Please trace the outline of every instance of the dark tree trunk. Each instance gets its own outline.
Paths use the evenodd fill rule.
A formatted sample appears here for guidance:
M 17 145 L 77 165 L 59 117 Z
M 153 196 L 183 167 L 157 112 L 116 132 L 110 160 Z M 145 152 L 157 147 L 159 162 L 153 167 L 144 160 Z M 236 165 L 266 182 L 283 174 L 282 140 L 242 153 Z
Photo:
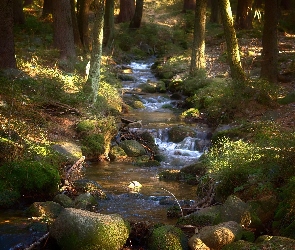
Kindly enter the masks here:
M 78 26 L 77 17 L 76 13 L 75 0 L 71 0 L 71 14 L 73 26 L 74 40 L 75 45 L 78 47 L 82 47 L 82 43 L 81 41 L 80 34 Z
M 210 1 L 211 7 L 211 9 L 210 22 L 217 23 L 221 23 L 220 10 L 219 12 L 218 4 L 218 0 L 212 0 Z
M 253 16 L 252 8 L 253 0 L 238 0 L 236 17 L 235 24 L 236 22 L 236 27 L 239 29 L 251 29 L 253 28 L 252 24 Z
M 190 75 L 194 75 L 196 71 L 201 69 L 205 69 L 206 65 L 205 56 L 205 34 L 206 18 L 206 14 L 207 0 L 197 0 L 195 12 L 194 30 L 194 34 L 192 50 L 191 62 L 190 69 Z
M 64 69 L 73 70 L 73 65 L 74 59 L 76 55 L 74 41 L 74 37 L 72 20 L 71 13 L 71 5 L 70 0 L 60 0 L 54 1 L 53 8 L 53 41 L 56 48 L 60 50 L 60 62 L 62 67 L 67 67 Z
M 48 15 L 53 13 L 53 0 L 44 0 L 43 5 L 42 13 L 42 17 L 44 18 L 48 17 Z
M 106 0 L 105 14 L 104 21 L 104 46 L 109 47 L 111 47 L 114 37 L 114 0 Z
M 195 10 L 196 2 L 196 0 L 184 0 L 183 5 L 183 12 L 186 12 L 188 10 Z
M 143 11 L 143 0 L 136 0 L 136 7 L 134 15 L 132 21 L 130 23 L 129 28 L 133 29 L 137 29 L 140 28 L 141 24 L 142 17 Z
M 8 68 L 16 68 L 15 50 L 14 47 L 13 25 L 13 1 L 11 0 L 1 0 L 0 3 L 0 38 L 1 36 L 0 43 L 0 67 L 1 69 Z
M 117 21 L 118 23 L 127 22 L 131 21 L 134 15 L 135 11 L 135 0 L 120 0 L 120 10 Z
M 33 0 L 24 0 L 23 7 L 31 5 L 33 2 Z
M 279 0 L 267 0 L 265 3 L 264 27 L 263 30 L 262 43 L 263 49 L 262 54 L 261 77 L 271 82 L 277 82 L 278 72 L 278 32 L 277 28 L 278 24 L 279 6 Z
M 89 26 L 89 16 L 90 6 L 92 1 L 90 0 L 79 0 L 78 3 L 78 24 L 80 35 L 81 40 L 85 50 L 88 51 L 90 50 L 90 45 Z
M 13 0 L 13 20 L 15 25 L 20 25 L 25 23 L 25 18 L 23 10 L 23 4 L 22 0 Z

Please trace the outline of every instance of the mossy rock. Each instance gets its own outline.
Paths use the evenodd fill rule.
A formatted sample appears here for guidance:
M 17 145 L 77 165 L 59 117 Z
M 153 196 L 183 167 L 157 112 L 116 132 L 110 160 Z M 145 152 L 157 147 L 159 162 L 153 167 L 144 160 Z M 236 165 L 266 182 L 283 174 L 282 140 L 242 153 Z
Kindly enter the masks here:
M 180 170 L 176 170 L 170 169 L 171 170 L 167 170 L 161 171 L 158 175 L 160 180 L 175 180 L 173 181 L 178 180 L 180 179 Z
M 106 199 L 106 197 L 107 197 L 105 193 L 102 189 L 101 185 L 99 185 L 96 181 L 92 180 L 84 179 L 80 179 L 73 182 L 73 185 L 76 191 L 80 194 L 86 193 L 90 193 L 93 196 L 98 199 Z
M 186 237 L 184 233 L 179 228 L 169 225 L 165 225 L 154 229 L 151 234 L 149 238 L 149 240 L 148 249 L 153 250 L 181 250 L 188 249 L 188 242 Z
M 127 155 L 124 150 L 120 147 L 119 146 L 116 146 L 112 147 L 109 153 L 110 160 L 115 161 L 123 161 L 121 160 L 126 159 Z
M 135 157 L 145 155 L 146 153 L 144 148 L 140 143 L 135 140 L 125 140 L 120 143 L 120 147 L 124 150 L 127 155 L 127 156 L 131 157 Z
M 288 104 L 295 102 L 295 92 L 292 92 L 288 93 L 285 97 L 278 99 L 278 102 L 281 104 L 287 105 Z
M 130 226 L 120 216 L 115 214 L 107 215 L 71 208 L 65 208 L 58 218 L 54 222 L 50 229 L 50 234 L 57 242 L 61 249 L 82 250 L 118 250 L 122 248 L 128 238 L 130 230 Z
M 59 204 L 55 202 L 51 201 L 47 201 L 45 202 L 35 202 L 26 210 L 26 214 L 33 217 L 41 217 L 46 218 L 53 219 L 57 218 L 64 208 Z
M 6 190 L 0 195 L 0 206 L 4 206 L 6 207 L 12 205 L 16 199 L 21 197 L 25 199 L 28 197 L 41 198 L 47 197 L 49 198 L 58 191 L 58 185 L 60 180 L 60 176 L 57 168 L 51 165 L 40 161 L 36 162 L 32 161 L 20 161 L 18 162 L 13 162 L 7 163 L 1 166 L 0 170 L 0 174 L 2 178 L 0 181 L 0 191 Z
M 84 137 L 81 142 L 83 144 L 81 148 L 83 155 L 87 156 L 85 157 L 87 158 L 94 159 L 96 158 L 97 159 L 104 153 L 105 149 L 105 144 L 104 135 L 102 134 L 91 134 Z
M 81 194 L 77 197 L 76 198 L 74 202 L 75 206 L 75 208 L 83 209 L 86 210 L 90 210 L 94 207 L 98 205 L 97 200 L 89 193 L 83 193 L 85 194 Z
M 74 203 L 72 199 L 68 196 L 64 194 L 58 194 L 54 197 L 53 201 L 59 204 L 63 207 L 66 208 L 75 206 L 74 205 Z
M 197 134 L 196 133 L 193 129 L 187 127 L 181 126 L 177 126 L 170 128 L 168 131 L 169 140 L 175 143 L 178 143 L 184 140 L 184 138 L 189 137 L 193 137 Z

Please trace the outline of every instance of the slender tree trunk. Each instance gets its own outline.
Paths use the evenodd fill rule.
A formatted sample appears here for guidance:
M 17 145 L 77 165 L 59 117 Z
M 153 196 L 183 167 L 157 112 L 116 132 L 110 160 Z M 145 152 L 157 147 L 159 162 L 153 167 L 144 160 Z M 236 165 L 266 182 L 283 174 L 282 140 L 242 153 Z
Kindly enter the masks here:
M 134 15 L 132 21 L 130 23 L 129 28 L 133 29 L 137 29 L 140 28 L 141 24 L 143 9 L 143 0 L 136 0 L 136 6 Z
M 55 0 L 44 0 L 43 5 L 42 13 L 42 17 L 44 18 L 48 17 L 49 14 L 52 14 L 53 10 L 53 1 Z
M 253 6 L 253 0 L 238 0 L 237 8 L 236 21 L 236 27 L 239 29 L 252 29 L 253 27 L 252 23 L 253 17 L 252 4 Z
M 210 22 L 217 23 L 221 23 L 220 10 L 219 12 L 218 4 L 218 0 L 212 0 L 210 1 L 211 5 L 211 9 Z
M 73 27 L 74 38 L 74 42 L 76 46 L 81 48 L 82 46 L 81 37 L 80 39 L 80 34 L 78 26 L 77 17 L 76 13 L 75 0 L 71 0 L 71 15 Z
M 1 0 L 0 3 L 0 38 L 1 36 L 0 43 L 0 67 L 1 69 L 8 68 L 16 68 L 15 50 L 14 47 L 13 25 L 13 1 L 11 0 Z
M 199 1 L 197 0 L 184 0 L 183 5 L 183 12 L 186 12 L 188 10 L 195 10 L 196 6 L 196 1 Z
M 277 82 L 278 72 L 278 30 L 277 30 L 279 10 L 279 0 L 269 0 L 265 2 L 264 28 L 263 29 L 262 43 L 263 49 L 262 54 L 261 77 L 262 78 L 266 79 L 270 82 Z
M 135 0 L 120 0 L 120 10 L 117 21 L 118 23 L 127 22 L 131 21 L 134 15 L 135 11 Z
M 236 36 L 236 34 L 233 23 L 233 20 L 231 8 L 229 0 L 218 0 L 219 4 L 224 31 L 227 47 L 227 54 L 230 67 L 231 73 L 232 78 L 237 81 L 243 81 L 246 79 L 245 74 L 245 72 L 243 71 L 240 59 L 240 55 L 238 43 Z
M 95 19 L 93 29 L 92 51 L 91 54 L 90 67 L 88 79 L 86 83 L 86 90 L 89 95 L 90 99 L 93 104 L 96 102 L 97 98 L 100 80 L 100 71 L 101 63 L 102 49 L 103 37 L 104 17 L 104 13 L 105 1 L 107 0 L 94 0 Z M 91 87 L 91 92 L 89 93 L 89 91 Z
M 197 71 L 195 70 L 205 69 L 206 65 L 205 56 L 205 34 L 206 18 L 206 14 L 207 0 L 198 0 L 196 4 L 195 15 L 194 30 L 194 34 L 192 50 L 191 62 L 190 69 L 190 75 L 195 75 L 193 74 Z
M 114 0 L 106 0 L 106 4 L 104 21 L 104 45 L 109 48 L 111 45 L 113 41 L 114 37 Z
M 90 50 L 90 45 L 89 26 L 89 16 L 90 6 L 92 1 L 90 0 L 78 0 L 78 24 L 80 35 L 81 40 L 85 50 L 88 51 Z
M 54 1 L 53 8 L 53 41 L 56 48 L 60 50 L 60 62 L 62 66 L 71 71 L 73 68 L 74 59 L 76 55 L 74 41 L 74 37 L 72 20 L 71 13 L 71 7 L 70 0 L 57 0 L 59 1 Z

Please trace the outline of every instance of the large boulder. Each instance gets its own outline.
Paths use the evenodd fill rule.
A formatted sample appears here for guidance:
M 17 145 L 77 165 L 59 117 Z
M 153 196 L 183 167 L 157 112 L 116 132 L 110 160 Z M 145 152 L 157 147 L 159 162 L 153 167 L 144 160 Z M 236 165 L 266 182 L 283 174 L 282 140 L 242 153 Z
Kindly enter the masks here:
M 196 244 L 200 245 L 205 249 L 208 247 L 211 249 L 217 250 L 221 249 L 225 246 L 241 238 L 243 230 L 241 226 L 236 222 L 232 221 L 228 221 L 228 222 L 217 224 L 219 225 L 211 226 L 206 226 L 201 229 L 198 234 L 195 235 L 190 238 L 190 245 L 191 249 L 196 249 L 195 246 Z M 203 243 L 202 242 L 205 244 L 201 245 Z
M 251 223 L 251 216 L 250 209 L 249 205 L 244 202 L 239 198 L 233 195 L 230 195 L 224 203 L 221 208 L 220 217 L 220 222 L 234 221 L 242 225 L 247 226 Z
M 136 157 L 141 156 L 146 154 L 146 152 L 144 148 L 138 141 L 134 140 L 125 140 L 120 143 L 120 147 L 124 150 L 127 155 L 127 156 L 132 157 Z
M 185 235 L 182 231 L 182 230 L 178 228 L 171 225 L 165 225 L 154 229 L 149 239 L 148 249 L 151 250 L 183 250 L 188 248 L 187 239 Z
M 63 211 L 55 221 L 50 229 L 50 234 L 57 242 L 61 249 L 82 250 L 118 250 L 122 248 L 126 241 L 129 235 L 129 226 L 118 214 L 107 215 L 71 208 L 65 208 Z

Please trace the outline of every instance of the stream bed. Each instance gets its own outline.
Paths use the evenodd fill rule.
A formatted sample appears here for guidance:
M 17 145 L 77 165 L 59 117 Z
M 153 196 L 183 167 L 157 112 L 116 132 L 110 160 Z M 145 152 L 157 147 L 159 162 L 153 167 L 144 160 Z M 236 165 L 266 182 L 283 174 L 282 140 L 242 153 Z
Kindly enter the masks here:
M 179 112 L 175 109 L 163 108 L 168 105 L 177 107 L 175 101 L 171 100 L 168 94 L 154 94 L 140 93 L 138 95 L 145 107 L 141 109 L 134 109 L 129 114 L 124 114 L 124 118 L 133 121 L 141 121 L 143 127 L 136 129 L 140 132 L 147 131 L 151 133 L 155 139 L 155 141 L 165 159 L 160 166 L 154 167 L 139 167 L 129 163 L 106 162 L 104 163 L 91 163 L 85 169 L 85 178 L 98 182 L 103 188 L 104 192 L 108 195 L 109 199 L 101 201 L 99 203 L 97 212 L 110 214 L 113 213 L 118 213 L 124 218 L 133 221 L 149 221 L 155 223 L 175 224 L 176 219 L 167 218 L 167 209 L 173 205 L 177 206 L 186 204 L 189 205 L 193 204 L 196 197 L 196 186 L 190 185 L 183 182 L 169 181 L 163 181 L 158 179 L 158 174 L 165 169 L 173 169 L 180 170 L 181 168 L 197 161 L 203 152 L 204 148 L 197 147 L 200 142 L 208 140 L 206 138 L 210 128 L 203 124 L 187 124 L 179 118 Z M 42 235 L 36 230 L 32 229 L 30 220 L 24 216 L 23 211 L 0 211 L 0 250 L 15 249 L 23 249 L 14 247 L 21 243 L 28 243 L 38 239 Z M 123 87 L 122 91 L 127 98 L 137 93 L 139 85 L 148 81 L 158 81 L 150 70 L 153 60 L 150 61 L 134 62 L 126 66 L 130 68 L 133 80 L 123 82 Z M 196 137 L 186 137 L 181 143 L 174 143 L 169 141 L 168 136 L 168 130 L 174 126 L 184 126 L 192 128 L 195 132 Z M 136 192 L 130 192 L 129 184 L 133 182 L 138 182 L 143 186 Z

